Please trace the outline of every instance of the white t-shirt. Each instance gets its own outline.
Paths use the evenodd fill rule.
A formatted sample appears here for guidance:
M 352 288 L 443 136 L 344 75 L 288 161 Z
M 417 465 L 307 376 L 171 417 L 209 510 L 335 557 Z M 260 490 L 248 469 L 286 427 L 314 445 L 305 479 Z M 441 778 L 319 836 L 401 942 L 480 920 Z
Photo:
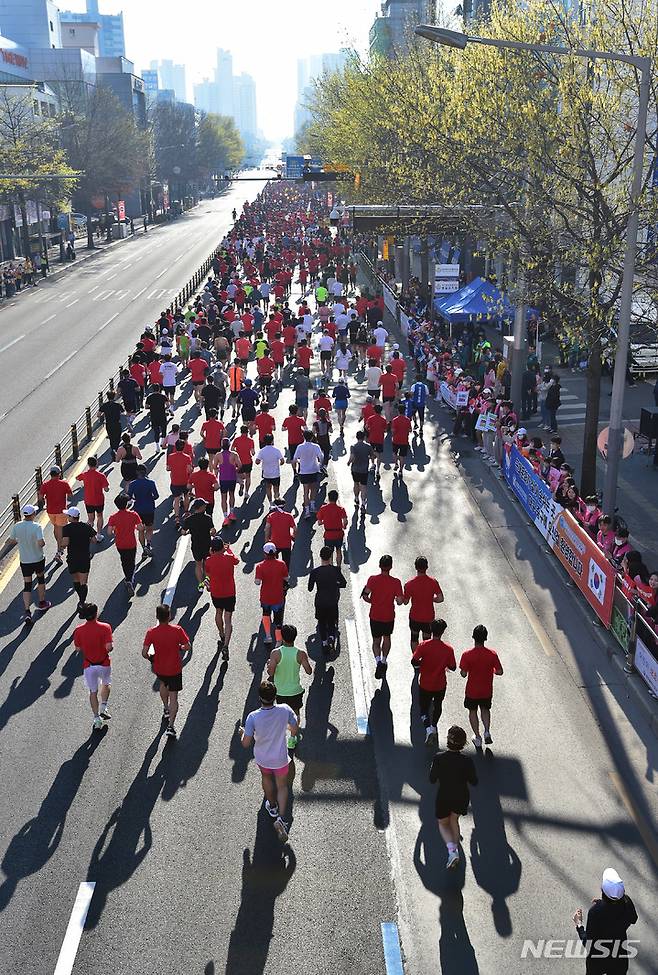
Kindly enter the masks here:
M 347 314 L 343 312 L 339 313 L 335 317 L 336 324 L 339 331 L 346 331 L 348 327 L 349 323 L 349 319 Z
M 332 311 L 335 316 L 337 316 L 344 313 L 346 310 L 344 303 L 341 301 L 335 301 L 332 307 Z
M 343 284 L 339 281 L 334 281 L 330 287 L 330 292 L 335 296 L 341 296 L 343 292 Z
M 379 380 L 382 374 L 381 368 L 377 366 L 372 366 L 367 368 L 366 375 L 367 389 L 371 390 L 375 390 L 379 388 Z
M 349 366 L 350 361 L 353 357 L 351 352 L 348 348 L 344 353 L 339 350 L 336 355 L 335 362 L 336 367 L 340 370 L 346 370 Z
M 297 725 L 297 719 L 292 709 L 286 704 L 276 704 L 271 707 L 262 707 L 248 715 L 245 724 L 245 734 L 254 738 L 254 757 L 256 762 L 261 768 L 278 769 L 285 767 L 289 764 L 289 759 L 287 743 L 289 724 Z
M 177 371 L 177 364 L 171 361 L 164 361 L 160 363 L 160 369 L 162 377 L 162 384 L 166 387 L 171 387 L 176 385 Z
M 283 458 L 283 455 L 279 449 L 272 445 L 266 445 L 259 450 L 255 458 L 260 461 L 262 465 L 263 478 L 280 478 L 280 462 Z
M 323 454 L 318 444 L 311 441 L 305 441 L 296 448 L 293 460 L 295 462 L 299 462 L 299 475 L 314 474 L 319 472 L 323 464 Z
M 319 338 L 319 349 L 324 352 L 331 351 L 334 347 L 335 342 L 331 335 L 323 335 Z
M 379 326 L 373 330 L 373 335 L 375 342 L 377 346 L 384 347 L 388 336 L 388 332 L 383 326 Z

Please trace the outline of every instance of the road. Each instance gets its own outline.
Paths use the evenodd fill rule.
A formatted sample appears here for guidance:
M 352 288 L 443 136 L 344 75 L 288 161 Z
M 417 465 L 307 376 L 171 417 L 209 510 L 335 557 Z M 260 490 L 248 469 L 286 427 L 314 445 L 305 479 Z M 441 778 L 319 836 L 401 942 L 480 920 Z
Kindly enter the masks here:
M 393 484 L 389 463 L 380 487 L 370 486 L 367 518 L 355 519 L 345 456 L 365 390 L 352 379 L 352 414 L 329 474 L 349 512 L 348 587 L 341 601 L 341 646 L 336 659 L 325 662 L 314 638 L 305 580 L 321 545 L 320 532 L 303 521 L 294 550 L 286 619 L 296 624 L 316 666 L 305 701 L 306 732 L 294 763 L 294 807 L 290 848 L 281 849 L 260 806 L 260 784 L 251 758 L 240 749 L 236 730 L 251 707 L 267 654 L 257 636 L 257 594 L 252 577 L 263 543 L 264 495 L 257 489 L 229 536 L 242 560 L 231 662 L 219 664 L 209 597 L 198 594 L 189 560 L 177 580 L 171 578 L 176 543 L 162 459 L 155 458 L 143 420 L 138 436 L 161 492 L 154 559 L 139 565 L 137 595 L 130 606 L 121 584 L 117 554 L 105 541 L 93 560 L 89 592 L 115 630 L 113 717 L 104 733 L 90 736 L 90 716 L 72 640 L 75 601 L 66 570 L 48 570 L 52 610 L 28 632 L 19 627 L 20 587 L 17 577 L 3 578 L 0 603 L 0 734 L 5 778 L 0 803 L 0 909 L 3 925 L 3 971 L 50 975 L 55 967 L 80 883 L 96 883 L 72 972 L 82 975 L 104 970 L 155 972 L 248 975 L 286 971 L 383 973 L 386 969 L 379 924 L 398 922 L 408 975 L 521 975 L 556 971 L 555 959 L 522 960 L 524 940 L 572 938 L 571 912 L 596 895 L 604 866 L 618 867 L 641 919 L 630 935 L 641 941 L 641 955 L 630 971 L 650 975 L 658 952 L 654 919 L 658 909 L 655 781 L 658 747 L 633 705 L 620 671 L 610 664 L 586 613 L 546 557 L 502 485 L 471 456 L 456 462 L 441 428 L 442 414 L 435 412 L 415 446 L 404 484 Z M 408 650 L 407 610 L 399 611 L 387 684 L 375 683 L 361 587 L 386 550 L 394 555 L 394 574 L 409 579 L 416 554 L 425 553 L 445 592 L 446 638 L 461 651 L 476 623 L 485 622 L 506 669 L 495 690 L 492 749 L 476 759 L 480 781 L 462 826 L 464 855 L 460 869 L 448 875 L 433 815 L 433 799 Z M 186 670 L 177 744 L 163 743 L 158 696 L 139 649 L 163 590 L 174 583 L 177 618 L 194 640 Z M 461 678 L 450 679 L 439 733 L 455 721 L 466 727 Z M 198 431 L 197 411 L 185 386 L 176 409 Z M 288 469 L 281 484 L 290 507 L 302 500 Z M 291 397 L 285 389 L 274 412 L 280 425 Z M 583 962 L 570 961 L 559 970 L 583 971 Z M 110 499 L 119 485 L 114 470 Z
M 90 403 L 122 360 L 127 357 L 145 324 L 152 324 L 215 247 L 230 225 L 232 209 L 253 198 L 264 185 L 257 182 L 234 182 L 222 196 L 202 202 L 172 224 L 153 228 L 145 235 L 141 232 L 41 284 L 0 309 L 0 353 L 4 377 L 0 389 L 0 437 L 4 446 L 0 477 L 0 508 L 5 505 Z

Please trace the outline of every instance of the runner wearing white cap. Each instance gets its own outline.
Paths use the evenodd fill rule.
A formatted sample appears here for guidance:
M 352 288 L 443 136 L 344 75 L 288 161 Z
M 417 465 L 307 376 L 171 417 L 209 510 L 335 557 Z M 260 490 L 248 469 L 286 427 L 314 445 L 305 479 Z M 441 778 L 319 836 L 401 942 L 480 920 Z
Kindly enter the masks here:
M 624 975 L 628 970 L 628 960 L 633 950 L 633 942 L 627 942 L 627 932 L 629 927 L 637 922 L 638 918 L 637 912 L 631 899 L 625 892 L 625 886 L 615 868 L 609 867 L 603 871 L 601 886 L 601 897 L 594 899 L 588 912 L 586 924 L 583 926 L 583 911 L 580 907 L 573 913 L 573 920 L 580 940 L 587 946 L 586 969 L 587 975 Z
M 88 591 L 87 581 L 90 569 L 91 557 L 90 545 L 92 541 L 97 541 L 96 530 L 86 522 L 80 522 L 80 511 L 77 507 L 73 506 L 67 509 L 65 513 L 69 520 L 62 532 L 62 545 L 66 549 L 67 567 L 73 581 L 74 588 L 79 597 L 78 614 L 82 618 L 82 610 L 86 602 Z
M 34 522 L 34 518 L 38 511 L 34 505 L 28 504 L 22 508 L 23 520 L 13 525 L 10 535 L 11 539 L 17 543 L 21 570 L 24 584 L 23 591 L 24 612 L 22 618 L 26 625 L 31 625 L 33 621 L 30 610 L 32 595 L 32 577 L 36 574 L 37 584 L 37 592 L 39 601 L 36 607 L 42 612 L 48 610 L 52 604 L 45 599 L 45 560 L 43 552 L 45 544 L 42 526 Z

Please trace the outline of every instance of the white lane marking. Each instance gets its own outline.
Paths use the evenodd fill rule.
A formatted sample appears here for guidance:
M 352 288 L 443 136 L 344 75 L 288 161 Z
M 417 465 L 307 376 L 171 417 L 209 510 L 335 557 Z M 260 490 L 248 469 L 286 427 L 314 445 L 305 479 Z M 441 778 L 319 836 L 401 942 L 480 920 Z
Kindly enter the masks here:
M 381 934 L 382 938 L 386 971 L 386 975 L 404 975 L 400 942 L 397 924 L 394 922 L 381 922 Z
M 181 260 L 185 255 L 186 254 L 182 253 L 172 261 L 172 264 L 174 264 Z
M 68 975 L 72 972 L 95 886 L 95 882 L 85 882 L 80 884 L 59 955 L 54 975 Z
M 44 377 L 46 380 L 50 378 L 63 366 L 75 356 L 77 350 L 74 350 Z
M 368 709 L 362 670 L 362 659 L 359 648 L 358 631 L 355 619 L 347 618 L 345 621 L 348 645 L 357 730 L 359 734 L 365 735 L 369 734 L 368 723 Z
M 152 291 L 148 296 L 147 294 L 147 299 L 150 299 L 154 297 L 157 293 L 157 291 Z
M 96 331 L 100 332 L 115 319 L 119 316 L 119 312 L 118 312 L 113 315 L 113 316 L 100 326 L 98 330 Z
M 88 291 L 88 294 L 93 294 L 93 292 L 97 290 L 100 286 L 101 285 L 97 285 Z
M 20 335 L 12 341 L 0 349 L 0 354 L 5 352 L 25 337 L 25 335 Z
M 141 296 L 146 291 L 146 287 L 145 287 L 135 295 L 134 296 L 133 300 Z
M 116 272 L 108 276 L 106 280 L 108 281 L 113 279 L 114 278 L 118 275 L 118 272 Z
M 100 300 L 104 301 L 115 293 L 113 289 L 109 289 L 99 292 L 97 295 L 96 294 L 92 300 L 97 301 L 95 300 Z
M 159 279 L 162 276 L 166 273 L 169 268 L 164 268 L 160 273 L 155 276 L 155 280 Z
M 184 535 L 179 538 L 177 545 L 175 558 L 173 563 L 165 592 L 162 601 L 164 605 L 171 606 L 175 593 L 177 584 L 185 562 L 190 541 L 190 535 Z
M 70 308 L 71 307 L 79 301 L 79 299 L 77 298 L 75 299 L 65 306 L 66 308 Z
M 40 324 L 43 325 L 49 322 L 55 318 L 56 317 L 56 313 L 55 313 L 50 316 L 41 322 Z

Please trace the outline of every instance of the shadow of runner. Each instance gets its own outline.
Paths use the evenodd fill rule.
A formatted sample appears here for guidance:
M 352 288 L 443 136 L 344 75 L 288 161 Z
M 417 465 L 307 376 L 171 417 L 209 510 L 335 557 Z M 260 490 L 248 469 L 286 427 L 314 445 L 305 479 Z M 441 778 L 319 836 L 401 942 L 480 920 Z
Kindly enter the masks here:
M 275 834 L 270 817 L 261 805 L 257 818 L 257 826 L 253 854 L 246 848 L 243 854 L 241 901 L 234 928 L 230 935 L 225 975 L 261 975 L 265 972 L 274 923 L 274 913 L 276 900 L 284 891 L 296 868 L 296 860 L 293 850 L 288 846 L 282 847 Z
M 0 886 L 0 911 L 4 910 L 21 880 L 38 872 L 48 861 L 58 848 L 64 831 L 67 814 L 76 796 L 94 753 L 105 736 L 106 729 L 90 736 L 60 768 L 36 816 L 23 825 L 11 840 L 2 860 L 1 866 L 6 878 Z

